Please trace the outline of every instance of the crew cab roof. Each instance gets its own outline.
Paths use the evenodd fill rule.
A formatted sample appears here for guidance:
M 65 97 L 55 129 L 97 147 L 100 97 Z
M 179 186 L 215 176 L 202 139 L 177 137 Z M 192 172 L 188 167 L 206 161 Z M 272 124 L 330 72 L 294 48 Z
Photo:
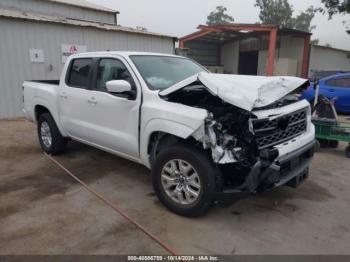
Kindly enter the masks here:
M 72 57 L 76 58 L 81 57 L 101 56 L 112 55 L 118 55 L 124 57 L 128 57 L 134 55 L 142 55 L 155 56 L 159 56 L 176 57 L 183 58 L 183 57 L 171 54 L 159 53 L 148 52 L 128 51 L 101 51 L 99 52 L 90 52 L 75 54 L 70 57 Z

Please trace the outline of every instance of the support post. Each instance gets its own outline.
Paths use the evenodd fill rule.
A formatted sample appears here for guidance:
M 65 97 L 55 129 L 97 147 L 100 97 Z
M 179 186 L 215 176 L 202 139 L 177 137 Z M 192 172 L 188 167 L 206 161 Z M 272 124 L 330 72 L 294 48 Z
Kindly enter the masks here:
M 309 65 L 310 51 L 310 41 L 311 37 L 312 36 L 308 35 L 305 37 L 304 44 L 303 55 L 303 59 L 301 75 L 302 78 L 308 78 Z
M 184 42 L 184 40 L 180 40 L 179 43 L 179 48 L 183 49 L 185 47 Z
M 277 40 L 277 30 L 278 32 L 277 26 L 276 28 L 272 28 L 270 32 L 269 41 L 268 61 L 267 70 L 267 76 L 273 76 L 274 72 L 274 68 L 275 56 Z

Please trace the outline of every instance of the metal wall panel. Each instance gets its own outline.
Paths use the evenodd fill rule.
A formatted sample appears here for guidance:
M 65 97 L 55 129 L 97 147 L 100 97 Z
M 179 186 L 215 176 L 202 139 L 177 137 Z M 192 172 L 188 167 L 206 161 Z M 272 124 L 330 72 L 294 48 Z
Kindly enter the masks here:
M 10 19 L 0 18 L 0 33 L 1 37 L 0 46 L 0 118 L 18 116 L 22 116 L 22 84 L 24 80 L 43 79 L 58 79 L 62 69 L 61 44 L 69 44 L 86 45 L 88 51 L 104 51 L 108 50 L 123 51 L 145 51 L 174 54 L 174 40 L 170 38 L 147 35 L 142 35 L 102 30 L 91 28 L 86 28 L 56 24 Z M 30 60 L 29 51 L 31 48 L 36 49 L 42 49 L 44 53 L 45 63 L 32 63 Z
M 350 52 L 348 51 L 331 48 L 320 46 L 312 46 L 311 49 L 310 59 L 309 74 L 312 75 L 317 71 L 328 70 L 337 70 L 350 71 Z
M 113 24 L 115 23 L 115 14 L 109 12 L 105 12 L 96 10 L 88 9 L 80 7 L 58 3 L 48 2 L 50 1 L 34 0 L 0 0 L 0 8 L 7 9 L 15 9 L 27 12 L 43 14 L 56 16 L 61 17 L 78 19 L 82 20 L 99 22 Z
M 203 65 L 208 66 L 215 66 L 220 64 L 220 46 L 216 44 L 211 43 L 202 41 L 187 41 L 185 45 L 186 48 L 189 48 L 188 53 L 188 57 L 194 60 Z

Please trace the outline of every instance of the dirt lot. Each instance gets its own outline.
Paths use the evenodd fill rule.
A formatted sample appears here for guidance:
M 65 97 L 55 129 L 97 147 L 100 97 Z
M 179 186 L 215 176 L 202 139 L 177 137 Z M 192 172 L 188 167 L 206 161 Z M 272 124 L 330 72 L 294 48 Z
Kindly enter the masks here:
M 169 212 L 159 202 L 153 192 L 148 170 L 139 165 L 81 144 L 73 142 L 69 144 L 67 153 L 56 158 L 89 185 L 120 207 L 181 254 L 350 254 L 350 160 L 344 157 L 345 143 L 337 149 L 324 149 L 315 156 L 311 169 L 311 177 L 296 190 L 283 187 L 271 192 L 241 200 L 229 208 L 214 207 L 205 217 L 193 219 L 183 218 Z M 0 121 L 0 254 L 167 254 L 162 248 L 88 192 L 51 162 L 42 153 L 37 142 L 35 126 L 29 123 L 18 121 Z

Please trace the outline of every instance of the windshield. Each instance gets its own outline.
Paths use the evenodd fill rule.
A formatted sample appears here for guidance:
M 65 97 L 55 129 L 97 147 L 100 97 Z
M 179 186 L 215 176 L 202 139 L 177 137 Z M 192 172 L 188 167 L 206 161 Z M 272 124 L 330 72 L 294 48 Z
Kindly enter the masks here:
M 133 55 L 135 56 L 129 56 L 134 63 L 150 89 L 155 90 L 163 90 L 191 76 L 201 72 L 205 71 L 205 69 L 191 60 L 185 58 L 175 57 L 160 56 L 146 55 L 139 56 Z

